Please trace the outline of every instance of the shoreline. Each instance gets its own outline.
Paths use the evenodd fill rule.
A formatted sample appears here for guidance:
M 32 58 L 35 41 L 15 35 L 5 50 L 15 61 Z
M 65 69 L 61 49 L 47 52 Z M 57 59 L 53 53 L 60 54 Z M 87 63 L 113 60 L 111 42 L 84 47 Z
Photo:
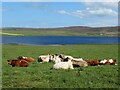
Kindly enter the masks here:
M 6 44 L 1 44 L 0 42 L 0 45 L 17 45 L 30 46 L 65 46 L 70 45 L 68 46 L 77 45 L 120 45 L 120 44 L 63 44 L 65 45 L 61 44 L 45 44 L 47 45 L 43 44 L 38 44 L 40 45 L 32 44 L 14 44 L 16 43 L 10 44 L 12 43 Z

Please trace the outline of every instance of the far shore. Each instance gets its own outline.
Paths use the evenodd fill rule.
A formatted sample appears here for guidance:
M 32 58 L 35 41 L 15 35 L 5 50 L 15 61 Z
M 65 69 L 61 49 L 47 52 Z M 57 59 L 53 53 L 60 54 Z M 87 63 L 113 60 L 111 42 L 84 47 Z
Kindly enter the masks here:
M 8 35 L 15 36 L 25 36 L 23 34 L 19 34 L 11 33 L 0 33 L 0 35 L 6 35 L 10 36 Z

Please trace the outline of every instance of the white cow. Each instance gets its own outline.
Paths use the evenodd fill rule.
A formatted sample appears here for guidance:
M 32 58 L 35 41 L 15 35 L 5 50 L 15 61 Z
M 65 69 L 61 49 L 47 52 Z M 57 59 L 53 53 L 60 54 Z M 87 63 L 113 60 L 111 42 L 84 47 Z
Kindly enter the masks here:
M 104 65 L 107 61 L 105 58 L 103 61 L 102 59 L 99 63 L 100 65 Z
M 54 61 L 56 63 L 60 63 L 61 62 L 61 58 L 58 57 L 60 56 L 55 56 Z
M 70 59 L 68 62 L 63 62 L 55 63 L 53 66 L 54 69 L 74 69 L 72 63 Z
M 57 58 L 58 60 L 58 56 L 54 54 L 53 54 L 51 55 L 50 56 L 50 60 L 54 62 L 56 61 Z
M 108 60 L 111 65 L 117 65 L 116 60 L 112 59 L 110 59 Z
M 65 55 L 61 54 L 58 56 L 64 61 L 69 61 L 65 59 L 69 59 L 68 58 L 72 60 L 73 58 L 73 57 L 69 55 Z
M 83 59 L 81 58 L 74 58 L 71 60 L 78 61 L 83 61 Z
M 72 58 L 74 57 L 67 55 L 65 55 L 64 58 L 74 59 Z
M 40 55 L 38 58 L 38 62 L 42 63 L 43 62 L 49 62 L 50 58 L 50 57 L 49 53 L 48 55 Z
M 75 59 L 71 60 L 74 67 L 84 67 L 88 66 L 88 63 L 86 61 L 82 60 L 73 60 Z

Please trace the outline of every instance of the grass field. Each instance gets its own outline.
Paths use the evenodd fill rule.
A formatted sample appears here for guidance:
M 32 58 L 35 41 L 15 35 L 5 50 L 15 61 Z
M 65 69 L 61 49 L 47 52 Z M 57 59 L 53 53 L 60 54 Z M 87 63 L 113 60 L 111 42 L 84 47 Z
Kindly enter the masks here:
M 12 36 L 10 35 L 15 36 L 15 35 L 18 36 L 118 36 L 118 33 L 114 32 L 108 33 L 105 34 L 105 33 L 101 35 L 100 33 L 94 33 L 96 32 L 89 33 L 77 31 L 71 30 L 27 30 L 21 29 L 23 30 L 2 30 L 3 35 L 2 33 L 1 35 L 5 36 L 9 36 L 7 35 Z
M 72 70 L 58 70 L 52 69 L 53 64 L 52 62 L 48 63 L 45 63 L 41 64 L 37 63 L 37 58 L 39 55 L 51 53 L 49 54 L 55 54 L 55 53 L 59 54 L 63 53 L 64 54 L 71 55 L 74 57 L 81 57 L 84 59 L 94 59 L 115 58 L 117 61 L 118 63 L 118 45 L 72 45 L 52 46 L 42 46 L 22 45 L 3 45 L 2 49 L 2 67 L 3 65 L 2 72 L 2 84 L 3 88 L 17 88 L 15 87 L 26 88 L 24 87 L 30 88 L 34 87 L 39 88 L 116 88 L 119 86 L 118 79 L 118 66 L 112 65 L 94 66 L 90 66 L 83 68 L 76 68 Z M 21 55 L 29 57 L 34 57 L 36 60 L 36 62 L 31 63 L 29 67 L 25 68 L 21 67 L 14 67 L 14 68 L 7 64 L 7 59 L 12 58 L 16 58 L 20 55 Z
M 22 35 L 27 36 L 79 36 L 80 34 L 81 33 L 71 31 L 63 30 L 28 30 L 30 31 L 26 30 L 3 30 L 3 33 L 13 33 Z M 6 36 L 6 34 L 2 34 L 5 36 Z M 81 35 L 83 35 L 82 33 Z

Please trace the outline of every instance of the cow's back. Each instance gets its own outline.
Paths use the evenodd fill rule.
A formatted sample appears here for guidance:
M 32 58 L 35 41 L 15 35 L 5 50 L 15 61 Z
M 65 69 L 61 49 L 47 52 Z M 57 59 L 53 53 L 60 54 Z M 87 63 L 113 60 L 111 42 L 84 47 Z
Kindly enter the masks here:
M 29 63 L 28 62 L 24 60 L 20 60 L 20 64 L 19 62 L 20 67 L 28 67 L 29 65 Z

